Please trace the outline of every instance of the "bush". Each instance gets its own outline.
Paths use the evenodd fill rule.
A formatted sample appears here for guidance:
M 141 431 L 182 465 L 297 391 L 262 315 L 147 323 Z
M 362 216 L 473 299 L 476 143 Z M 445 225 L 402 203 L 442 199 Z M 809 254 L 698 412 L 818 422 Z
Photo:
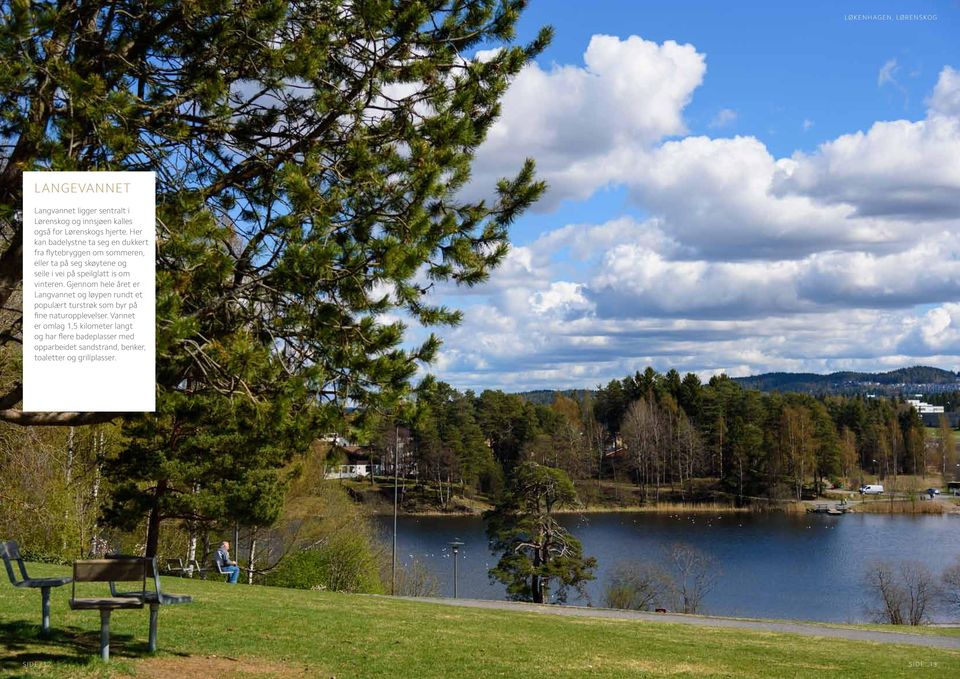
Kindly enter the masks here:
M 605 590 L 605 603 L 608 608 L 639 610 L 648 610 L 661 604 L 669 586 L 669 576 L 653 565 L 645 562 L 621 562 L 616 565 L 608 578 Z
M 421 561 L 414 560 L 407 565 L 398 562 L 396 585 L 396 592 L 397 596 L 420 597 L 432 597 L 437 595 L 439 591 L 439 581 Z M 389 583 L 390 577 L 389 571 L 383 579 Z
M 877 622 L 884 622 L 897 625 L 903 624 L 920 625 L 927 621 L 927 610 L 933 600 L 936 588 L 933 576 L 924 564 L 914 561 L 903 561 L 895 565 L 884 562 L 875 562 L 869 565 L 864 576 L 865 583 L 874 598 L 874 602 L 869 611 Z
M 264 577 L 264 584 L 292 588 L 367 593 L 382 593 L 382 586 L 379 577 L 377 559 L 364 534 L 337 533 L 329 537 L 323 544 L 289 555 Z
M 941 577 L 942 587 L 942 591 L 945 603 L 950 610 L 955 613 L 960 613 L 960 557 L 955 562 L 944 571 Z
M 671 575 L 670 588 L 675 610 L 685 613 L 694 614 L 701 612 L 703 599 L 712 591 L 720 575 L 716 560 L 713 556 L 691 545 L 683 543 L 675 543 L 666 551 L 666 560 L 670 567 Z

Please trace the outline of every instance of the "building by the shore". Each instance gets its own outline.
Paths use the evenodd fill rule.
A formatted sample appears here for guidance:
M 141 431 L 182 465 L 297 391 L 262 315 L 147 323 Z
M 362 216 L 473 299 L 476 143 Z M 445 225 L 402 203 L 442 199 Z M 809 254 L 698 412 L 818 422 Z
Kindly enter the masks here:
M 952 428 L 957 428 L 960 423 L 960 412 L 946 412 L 943 406 L 932 405 L 921 400 L 921 395 L 917 394 L 915 398 L 909 399 L 905 401 L 914 408 L 920 416 L 925 426 L 932 427 L 940 427 L 941 417 L 945 417 Z

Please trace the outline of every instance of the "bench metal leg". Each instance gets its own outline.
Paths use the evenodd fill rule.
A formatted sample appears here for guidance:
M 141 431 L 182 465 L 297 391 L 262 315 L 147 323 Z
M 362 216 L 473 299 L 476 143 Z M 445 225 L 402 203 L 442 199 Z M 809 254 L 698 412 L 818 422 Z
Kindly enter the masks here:
M 149 635 L 148 650 L 151 652 L 156 652 L 157 648 L 157 628 L 159 608 L 159 603 L 152 603 L 150 606 L 150 618 Z
M 110 649 L 109 641 L 110 637 L 110 621 L 111 609 L 103 609 L 100 611 L 101 619 L 101 633 L 100 638 L 101 658 L 104 662 L 109 661 Z
M 50 633 L 50 587 L 46 586 L 41 587 L 42 613 L 42 620 L 41 633 L 45 635 Z

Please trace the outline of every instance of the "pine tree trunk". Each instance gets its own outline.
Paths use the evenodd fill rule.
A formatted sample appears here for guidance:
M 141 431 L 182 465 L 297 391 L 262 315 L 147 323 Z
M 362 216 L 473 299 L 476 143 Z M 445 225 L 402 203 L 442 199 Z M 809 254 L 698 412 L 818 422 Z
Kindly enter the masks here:
M 148 517 L 148 526 L 145 555 L 147 557 L 153 557 L 157 555 L 160 525 L 162 520 L 160 502 L 167 489 L 167 481 L 159 481 L 154 494 L 154 501 Z

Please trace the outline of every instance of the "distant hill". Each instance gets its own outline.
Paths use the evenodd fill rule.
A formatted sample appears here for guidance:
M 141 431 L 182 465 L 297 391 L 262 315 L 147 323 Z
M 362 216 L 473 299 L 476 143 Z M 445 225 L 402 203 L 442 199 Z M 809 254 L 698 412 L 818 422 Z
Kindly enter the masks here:
M 884 393 L 927 393 L 960 389 L 960 373 L 927 366 L 915 366 L 882 373 L 873 373 L 844 371 L 823 375 L 812 373 L 789 373 L 777 372 L 733 379 L 744 387 L 767 392 L 771 391 L 815 393 L 859 393 L 869 391 Z
M 745 377 L 731 378 L 745 388 L 766 392 L 774 391 L 819 394 L 863 394 L 872 393 L 884 395 L 909 394 L 922 394 L 929 396 L 951 392 L 960 392 L 960 373 L 929 366 L 915 366 L 879 373 L 844 371 L 827 374 L 775 372 Z M 594 394 L 595 390 L 586 389 L 568 390 L 555 390 L 543 389 L 524 392 L 517 394 L 532 403 L 549 405 L 554 402 L 558 394 L 580 401 L 588 393 Z

